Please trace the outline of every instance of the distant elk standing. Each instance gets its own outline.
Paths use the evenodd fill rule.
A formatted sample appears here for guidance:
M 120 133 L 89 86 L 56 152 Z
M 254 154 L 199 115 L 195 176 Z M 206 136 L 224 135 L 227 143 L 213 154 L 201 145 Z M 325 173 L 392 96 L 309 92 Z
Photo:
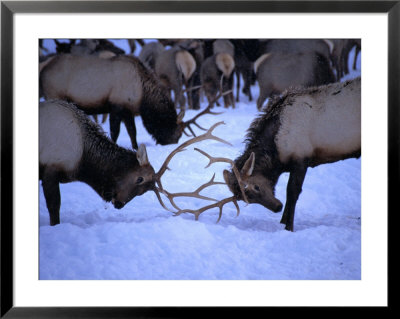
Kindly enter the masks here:
M 221 217 L 223 206 L 230 202 L 234 203 L 239 215 L 239 208 L 236 201 L 242 200 L 248 203 L 257 203 L 276 213 L 282 210 L 283 205 L 275 196 L 275 187 L 281 174 L 285 172 L 290 172 L 287 188 L 286 201 L 281 223 L 285 224 L 285 230 L 294 231 L 294 217 L 296 204 L 300 194 L 308 167 L 312 167 L 351 158 L 359 158 L 361 154 L 361 79 L 357 78 L 351 81 L 335 83 L 323 86 L 285 92 L 282 96 L 270 100 L 269 105 L 263 113 L 253 121 L 248 131 L 244 153 L 234 160 L 221 157 L 214 157 L 199 149 L 195 149 L 210 159 L 208 166 L 217 162 L 231 163 L 232 171 L 224 170 L 223 174 L 225 181 L 233 195 L 216 203 L 197 209 L 179 209 L 175 214 L 191 213 L 198 217 L 202 212 L 215 207 L 219 207 Z
M 134 116 L 141 115 L 146 130 L 150 133 L 157 143 L 163 145 L 177 143 L 185 128 L 190 128 L 190 124 L 196 124 L 193 119 L 183 123 L 183 111 L 178 116 L 174 104 L 153 73 L 147 69 L 137 58 L 130 56 L 117 56 L 106 60 L 95 56 L 77 56 L 64 54 L 55 57 L 45 65 L 40 74 L 40 86 L 46 99 L 60 99 L 72 102 L 88 114 L 95 114 L 110 113 L 110 130 L 111 138 L 115 143 L 119 135 L 121 120 L 125 123 L 133 148 L 137 150 L 136 131 Z
M 157 58 L 155 64 L 155 71 L 161 82 L 168 92 L 174 91 L 174 101 L 176 106 L 182 109 L 186 108 L 186 99 L 183 90 L 183 85 L 188 88 L 190 80 L 196 68 L 196 62 L 192 55 L 186 50 L 182 49 L 179 47 L 173 47 L 160 53 Z
M 283 93 L 287 89 L 297 87 L 308 87 L 331 83 L 335 81 L 334 75 L 330 67 L 329 61 L 323 56 L 315 52 L 303 53 L 281 53 L 273 52 L 262 55 L 254 64 L 254 69 L 260 90 L 259 96 L 257 100 L 257 109 L 261 109 L 265 100 L 269 97 Z
M 213 55 L 205 59 L 201 67 L 200 75 L 202 86 L 208 101 L 214 100 L 221 87 L 224 92 L 233 90 L 233 73 L 235 68 L 235 64 L 233 56 L 234 54 L 234 48 L 232 43 L 228 40 L 224 40 L 218 39 L 213 44 Z M 229 107 L 230 106 L 235 107 L 235 100 L 231 91 L 229 94 L 224 95 L 224 107 Z M 222 86 L 220 83 L 222 80 Z
M 155 68 L 155 63 L 158 57 L 164 50 L 164 46 L 159 42 L 151 42 L 145 44 L 140 52 L 138 57 L 141 62 L 148 68 L 152 70 L 156 69 Z

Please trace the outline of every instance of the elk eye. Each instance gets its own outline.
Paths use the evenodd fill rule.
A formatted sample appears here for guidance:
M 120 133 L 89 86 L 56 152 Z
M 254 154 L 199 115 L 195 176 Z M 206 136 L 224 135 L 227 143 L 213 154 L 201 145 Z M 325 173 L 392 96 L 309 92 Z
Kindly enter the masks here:
M 257 185 L 255 185 L 254 188 L 255 191 L 259 192 L 260 190 L 259 186 Z
M 141 184 L 143 181 L 144 180 L 143 177 L 138 177 L 137 181 L 136 182 L 137 184 Z

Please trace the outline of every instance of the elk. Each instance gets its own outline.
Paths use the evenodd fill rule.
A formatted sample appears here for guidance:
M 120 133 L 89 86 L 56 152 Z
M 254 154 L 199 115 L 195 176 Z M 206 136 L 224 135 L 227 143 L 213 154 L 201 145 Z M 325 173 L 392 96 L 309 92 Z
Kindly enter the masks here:
M 145 145 L 141 144 L 136 152 L 121 147 L 109 139 L 98 125 L 89 119 L 87 115 L 73 104 L 60 100 L 52 100 L 39 103 L 39 178 L 42 182 L 43 191 L 50 217 L 50 225 L 60 224 L 60 212 L 61 198 L 59 184 L 80 181 L 85 183 L 92 187 L 102 199 L 113 204 L 116 209 L 121 209 L 133 198 L 141 195 L 150 190 L 154 191 L 161 205 L 168 210 L 161 199 L 160 192 L 167 193 L 161 183 L 161 178 L 173 156 L 191 144 L 208 139 L 230 144 L 229 143 L 213 135 L 212 130 L 223 122 L 215 123 L 205 134 L 190 139 L 175 149 L 166 159 L 157 173 L 149 162 Z
M 189 88 L 187 93 L 188 101 L 188 105 L 189 109 L 193 109 L 197 110 L 200 109 L 200 89 L 195 89 L 201 84 L 200 75 L 200 68 L 204 60 L 204 41 L 197 39 L 191 39 L 187 40 L 181 41 L 175 45 L 176 46 L 189 52 L 193 57 L 196 63 L 196 67 L 192 75 L 189 80 L 188 84 Z
M 159 42 L 152 42 L 144 45 L 138 57 L 141 62 L 147 67 L 152 70 L 154 70 L 155 66 L 155 62 L 160 54 L 164 51 L 164 46 Z
M 336 70 L 336 78 L 338 82 L 344 75 L 349 73 L 348 66 L 348 60 L 349 54 L 352 48 L 356 45 L 356 52 L 354 57 L 353 66 L 354 71 L 356 67 L 357 56 L 361 49 L 361 43 L 360 39 L 333 39 L 329 40 L 334 44 L 333 50 L 331 54 L 332 67 Z
M 272 95 L 277 95 L 292 87 L 307 87 L 327 84 L 335 81 L 334 75 L 330 67 L 329 62 L 325 57 L 316 53 L 279 53 L 273 52 L 262 55 L 254 64 L 254 68 L 259 86 L 260 90 L 259 96 L 257 100 L 257 109 L 261 109 L 265 100 Z
M 189 128 L 191 124 L 198 125 L 193 120 L 183 121 L 184 112 L 177 114 L 174 104 L 153 73 L 147 69 L 138 59 L 132 56 L 118 56 L 104 60 L 95 56 L 76 56 L 65 54 L 56 56 L 43 67 L 40 74 L 40 86 L 46 99 L 60 99 L 75 103 L 81 109 L 90 115 L 106 113 L 110 113 L 110 132 L 111 138 L 115 143 L 119 135 L 120 123 L 124 122 L 131 140 L 132 147 L 137 150 L 136 131 L 134 116 L 140 115 L 146 129 L 159 145 L 177 143 L 185 128 Z M 201 114 L 213 114 L 208 111 Z
M 179 47 L 176 47 L 166 50 L 159 54 L 155 63 L 155 72 L 159 78 L 161 83 L 170 93 L 171 89 L 174 93 L 174 101 L 176 106 L 180 106 L 184 110 L 186 102 L 182 89 L 183 84 L 187 89 L 188 87 L 189 81 L 196 68 L 196 62 L 192 55 L 187 51 Z
M 276 97 L 270 100 L 268 108 L 257 118 L 253 121 L 248 130 L 244 153 L 234 160 L 221 157 L 214 157 L 199 149 L 198 151 L 209 158 L 210 162 L 207 167 L 216 162 L 223 162 L 231 164 L 232 170 L 223 170 L 224 179 L 233 196 L 195 210 L 189 209 L 178 209 L 175 214 L 190 213 L 194 214 L 197 220 L 200 214 L 209 209 L 216 207 L 220 209 L 218 221 L 221 217 L 223 206 L 230 202 L 234 203 L 239 215 L 239 208 L 236 201 L 242 200 L 248 203 L 257 203 L 276 213 L 282 210 L 283 205 L 275 196 L 275 186 L 281 174 L 289 171 L 285 208 L 281 220 L 287 231 L 294 231 L 294 221 L 295 207 L 300 194 L 308 167 L 313 167 L 350 158 L 359 158 L 361 154 L 361 79 L 357 78 L 351 81 L 330 84 L 323 86 L 285 92 L 282 97 Z
M 262 54 L 275 52 L 276 53 L 316 53 L 322 56 L 329 61 L 331 53 L 334 47 L 334 43 L 330 40 L 324 39 L 271 39 L 269 40 L 265 40 L 261 48 Z
M 230 54 L 226 53 L 219 53 L 205 59 L 201 67 L 200 74 L 201 82 L 206 96 L 209 102 L 215 100 L 215 96 L 216 96 L 220 87 L 223 91 L 232 90 L 233 82 L 233 71 L 235 67 L 234 59 Z M 235 101 L 233 97 L 233 93 L 231 91 L 230 94 L 224 96 L 224 107 L 228 108 L 231 104 L 234 109 L 235 105 Z
M 242 75 L 244 84 L 243 85 L 242 91 L 248 98 L 251 102 L 253 99 L 251 91 L 251 85 L 255 84 L 255 74 L 253 68 L 253 64 L 246 54 L 244 48 L 247 44 L 247 40 L 239 39 L 233 39 L 229 40 L 234 44 L 234 59 L 235 63 L 236 85 L 236 102 L 239 102 L 240 88 L 240 81 Z

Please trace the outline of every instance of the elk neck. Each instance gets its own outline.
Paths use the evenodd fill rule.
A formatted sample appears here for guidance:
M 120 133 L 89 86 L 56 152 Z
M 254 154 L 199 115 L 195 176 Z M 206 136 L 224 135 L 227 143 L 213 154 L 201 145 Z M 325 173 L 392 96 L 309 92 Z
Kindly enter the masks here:
M 107 200 L 107 195 L 110 195 L 115 185 L 116 180 L 130 170 L 139 166 L 135 153 L 119 146 L 107 138 L 104 134 L 97 132 L 97 133 L 88 131 L 88 134 L 92 135 L 90 139 L 88 137 L 85 141 L 91 141 L 84 144 L 84 150 L 81 163 L 77 173 L 76 179 L 86 183 L 92 187 L 103 199 Z
M 159 144 L 168 144 L 169 138 L 175 134 L 178 129 L 177 120 L 177 113 L 173 102 L 165 90 L 160 84 L 153 74 L 146 70 L 143 70 L 142 82 L 143 84 L 143 98 L 140 107 L 140 114 L 146 129 Z

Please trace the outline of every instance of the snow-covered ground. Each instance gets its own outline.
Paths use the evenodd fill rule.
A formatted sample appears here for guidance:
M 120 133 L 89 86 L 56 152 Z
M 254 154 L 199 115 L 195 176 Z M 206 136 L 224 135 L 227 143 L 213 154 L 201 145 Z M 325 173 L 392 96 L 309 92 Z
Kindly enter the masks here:
M 162 279 L 227 279 L 231 280 L 240 279 L 327 279 L 354 280 L 361 279 L 361 157 L 308 169 L 302 192 L 296 206 L 295 232 L 288 232 L 280 222 L 281 213 L 275 214 L 260 205 L 239 202 L 240 215 L 236 217 L 236 209 L 232 203 L 224 207 L 221 220 L 217 224 L 218 208 L 204 212 L 196 222 L 192 214 L 183 214 L 177 217 L 162 208 L 152 191 L 135 198 L 122 209 L 117 211 L 110 203 L 105 203 L 88 185 L 78 182 L 61 185 L 61 224 L 53 227 L 49 226 L 49 217 L 41 186 L 39 215 L 40 237 L 40 279 L 139 279 L 143 280 Z M 163 186 L 169 191 L 191 191 L 209 180 L 215 172 L 217 181 L 223 181 L 222 172 L 224 168 L 229 168 L 229 164 L 217 163 L 205 169 L 208 159 L 192 149 L 197 146 L 214 156 L 222 156 L 234 159 L 244 150 L 244 137 L 251 122 L 258 114 L 255 101 L 249 102 L 243 94 L 235 109 L 217 109 L 225 112 L 220 115 L 206 115 L 198 121 L 204 128 L 222 120 L 227 124 L 216 127 L 214 134 L 229 141 L 233 147 L 213 141 L 204 141 L 175 156 L 163 178 Z M 146 145 L 150 162 L 157 171 L 167 156 L 177 145 L 160 146 L 155 143 L 142 125 L 141 118 L 136 117 L 138 142 Z M 202 194 L 221 199 L 231 195 L 226 185 L 218 185 L 205 190 Z M 180 208 L 195 208 L 211 203 L 191 198 L 181 198 L 176 200 Z M 286 186 L 289 174 L 282 174 L 276 188 L 276 196 L 284 203 L 286 199 Z M 130 148 L 130 141 L 123 124 L 117 144 Z M 357 69 L 345 78 L 353 78 L 360 75 L 361 57 L 358 57 Z M 185 120 L 193 117 L 199 111 L 187 110 Z M 253 97 L 258 97 L 258 87 L 252 86 Z M 117 44 L 126 49 L 125 40 L 118 40 Z M 103 129 L 109 133 L 109 123 L 105 122 Z M 182 136 L 180 144 L 189 138 Z M 354 49 L 349 59 L 353 59 Z M 202 108 L 207 107 L 204 100 Z

